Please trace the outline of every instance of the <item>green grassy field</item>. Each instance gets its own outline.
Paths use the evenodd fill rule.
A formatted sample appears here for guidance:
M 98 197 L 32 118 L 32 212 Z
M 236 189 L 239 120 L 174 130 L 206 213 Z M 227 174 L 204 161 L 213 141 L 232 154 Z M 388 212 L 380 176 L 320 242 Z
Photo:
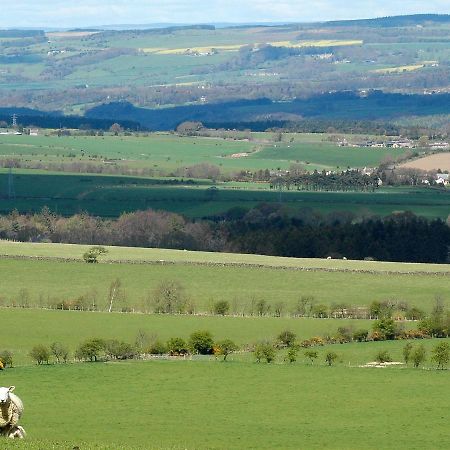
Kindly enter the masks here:
M 56 340 L 67 345 L 73 354 L 79 344 L 88 338 L 120 339 L 133 344 L 140 329 L 165 342 L 172 337 L 182 337 L 186 340 L 192 332 L 200 330 L 209 330 L 216 340 L 231 338 L 240 346 L 251 344 L 264 339 L 274 339 L 281 331 L 289 329 L 295 332 L 299 339 L 308 339 L 314 336 L 328 334 L 335 334 L 339 326 L 352 326 L 356 328 L 370 328 L 372 322 L 365 320 L 325 319 L 303 319 L 256 317 L 251 318 L 194 316 L 158 315 L 106 313 L 10 309 L 0 309 L 0 315 L 3 325 L 0 331 L 0 350 L 7 349 L 13 352 L 16 365 L 25 365 L 33 363 L 28 354 L 33 346 L 39 344 L 49 345 Z M 27 332 L 18 332 L 19 329 Z
M 149 209 L 166 210 L 197 218 L 223 213 L 232 208 L 238 206 L 249 209 L 260 203 L 281 203 L 289 210 L 295 213 L 298 209 L 310 208 L 325 213 L 336 211 L 350 211 L 356 213 L 367 213 L 386 215 L 401 211 L 410 211 L 416 214 L 431 218 L 439 217 L 444 219 L 448 216 L 450 204 L 450 190 L 437 191 L 425 188 L 384 188 L 372 193 L 346 192 L 305 192 L 292 190 L 280 192 L 268 189 L 267 184 L 231 185 L 224 183 L 217 183 L 218 190 L 212 200 L 207 190 L 212 184 L 206 181 L 191 183 L 178 181 L 174 179 L 165 182 L 160 179 L 84 174 L 61 174 L 21 170 L 13 173 L 16 198 L 7 199 L 8 173 L 3 168 L 0 172 L 0 185 L 4 194 L 0 196 L 0 213 L 7 213 L 15 209 L 21 212 L 38 212 L 45 206 L 62 215 L 72 215 L 81 211 L 104 217 L 116 217 L 125 212 Z
M 293 142 L 270 143 L 272 133 L 253 133 L 251 141 L 213 138 L 182 137 L 175 135 L 152 133 L 146 137 L 142 136 L 61 137 L 53 136 L 0 136 L 0 156 L 20 158 L 24 160 L 44 163 L 101 161 L 105 159 L 113 160 L 115 164 L 126 165 L 132 168 L 146 167 L 166 171 L 201 163 L 207 163 L 219 166 L 223 172 L 242 170 L 277 169 L 288 169 L 291 163 L 298 162 L 304 163 L 308 170 L 376 166 L 387 156 L 396 157 L 401 155 L 406 151 L 392 148 L 379 149 L 360 147 L 354 148 L 338 146 L 327 141 L 327 135 L 295 134 L 285 135 L 284 140 Z M 233 154 L 249 153 L 250 157 L 230 158 Z
M 18 368 L 1 373 L 3 385 L 15 384 L 17 393 L 24 399 L 26 411 L 23 422 L 29 437 L 25 443 L 5 443 L 2 448 L 52 448 L 50 442 L 54 442 L 55 448 L 70 448 L 78 444 L 80 448 L 167 449 L 268 449 L 272 448 L 397 449 L 447 448 L 448 429 L 445 411 L 448 392 L 448 371 L 373 369 L 295 365 L 270 365 L 250 363 L 192 362 L 177 362 L 161 361 Z
M 283 164 L 286 161 L 305 164 L 308 170 L 321 169 L 335 169 L 338 167 L 344 170 L 348 167 L 372 167 L 377 166 L 384 158 L 389 157 L 395 158 L 404 154 L 406 150 L 399 150 L 388 148 L 352 147 L 339 147 L 335 144 L 324 142 L 317 142 L 313 145 L 303 142 L 294 141 L 292 144 L 275 144 L 262 150 L 250 156 L 249 160 L 261 160 L 278 161 Z
M 104 246 L 108 252 L 100 258 L 102 262 L 118 262 L 122 261 L 135 262 L 162 262 L 175 263 L 216 264 L 254 266 L 273 268 L 312 269 L 319 269 L 349 271 L 360 271 L 410 273 L 418 272 L 439 273 L 450 273 L 450 265 L 442 264 L 426 264 L 371 261 L 362 261 L 297 258 L 278 257 L 252 254 L 220 253 L 164 249 L 131 247 Z M 91 246 L 87 245 L 65 244 L 27 243 L 0 240 L 0 255 L 7 256 L 17 256 L 72 259 L 82 261 L 82 256 Z
M 106 308 L 108 290 L 111 282 L 117 278 L 121 280 L 125 298 L 116 308 L 128 306 L 140 310 L 145 307 L 154 290 L 162 280 L 177 280 L 185 287 L 187 294 L 199 311 L 206 311 L 210 304 L 219 300 L 228 300 L 239 313 L 249 313 L 253 302 L 263 299 L 273 306 L 281 301 L 289 312 L 301 295 L 313 296 L 318 303 L 329 305 L 333 303 L 345 303 L 361 306 L 370 304 L 374 300 L 383 301 L 388 299 L 401 300 L 429 310 L 433 304 L 435 296 L 449 297 L 450 288 L 447 275 L 430 275 L 376 274 L 335 272 L 278 270 L 262 268 L 216 267 L 199 267 L 191 265 L 142 265 L 110 264 L 88 265 L 82 262 L 61 262 L 1 259 L 0 270 L 10 275 L 2 281 L 1 297 L 8 300 L 16 299 L 21 289 L 26 289 L 30 295 L 30 304 L 47 304 L 48 299 L 57 300 L 74 299 L 95 290 L 98 308 Z
M 65 174 L 48 171 L 16 169 L 14 175 L 15 199 L 7 199 L 8 170 L 0 169 L 0 212 L 6 213 L 16 208 L 21 212 L 38 211 L 45 206 L 66 216 L 82 211 L 105 217 L 117 217 L 120 213 L 151 208 L 176 212 L 191 217 L 199 217 L 222 213 L 235 206 L 250 208 L 262 202 L 282 202 L 292 211 L 302 208 L 311 208 L 326 213 L 333 211 L 369 212 L 381 215 L 407 210 L 423 216 L 447 218 L 450 205 L 450 191 L 441 192 L 419 188 L 383 188 L 374 193 L 282 192 L 271 191 L 267 183 L 216 183 L 219 190 L 213 201 L 205 190 L 213 184 L 209 181 L 197 181 L 190 183 L 167 179 L 88 174 Z M 20 159 L 26 166 L 56 169 L 62 164 L 69 165 L 75 171 L 77 165 L 104 167 L 107 173 L 124 166 L 138 174 L 140 169 L 151 169 L 155 176 L 173 173 L 178 169 L 204 163 L 218 166 L 223 174 L 241 170 L 288 169 L 292 163 L 299 163 L 309 170 L 372 166 L 376 165 L 387 156 L 398 156 L 402 151 L 394 149 L 342 148 L 327 142 L 327 135 L 293 134 L 284 139 L 291 142 L 271 143 L 273 133 L 254 133 L 252 141 L 211 138 L 192 138 L 154 132 L 148 136 L 59 137 L 53 136 L 0 136 L 0 157 Z M 230 156 L 244 153 L 250 156 L 235 158 Z
M 339 327 L 372 329 L 373 322 L 369 320 L 161 315 L 0 308 L 0 350 L 12 350 L 16 367 L 0 371 L 1 385 L 13 385 L 26 406 L 22 423 L 28 434 L 26 441 L 1 443 L 4 449 L 84 448 L 89 449 L 299 449 L 446 448 L 447 422 L 444 414 L 448 392 L 448 371 L 431 371 L 430 350 L 439 340 L 416 341 L 426 346 L 429 355 L 424 370 L 401 367 L 380 369 L 358 367 L 373 360 L 378 351 L 387 350 L 395 361 L 402 361 L 403 341 L 356 343 L 318 347 L 319 357 L 313 366 L 307 361 L 301 348 L 295 364 L 284 363 L 284 351 L 278 352 L 275 364 L 256 364 L 251 353 L 232 354 L 226 364 L 210 356 L 181 360 L 164 360 L 33 365 L 28 353 L 33 346 L 58 341 L 67 345 L 72 354 L 80 342 L 93 337 L 124 340 L 132 343 L 140 331 L 163 341 L 176 336 L 186 338 L 195 330 L 209 330 L 216 340 L 231 338 L 242 348 L 264 339 L 274 339 L 282 330 L 293 330 L 299 340 L 336 333 Z M 319 301 L 350 301 L 356 304 L 375 299 L 402 298 L 425 307 L 431 306 L 436 293 L 448 299 L 448 266 L 325 260 L 312 260 L 146 249 L 111 248 L 103 263 L 91 266 L 78 261 L 86 246 L 0 242 L 0 254 L 18 257 L 41 257 L 45 260 L 0 258 L 2 296 L 27 288 L 33 299 L 40 295 L 75 295 L 91 288 L 99 289 L 99 301 L 104 301 L 110 280 L 118 275 L 122 279 L 129 299 L 137 299 L 161 279 L 178 278 L 197 301 L 206 304 L 212 297 L 225 298 L 255 296 L 292 302 L 302 293 L 315 295 Z M 337 352 L 339 358 L 334 367 L 326 367 L 324 358 L 327 351 Z M 137 263 L 165 260 L 167 265 L 119 263 L 113 261 L 125 259 Z M 73 258 L 69 263 L 54 258 Z M 374 273 L 358 273 L 357 270 L 369 270 Z M 409 321 L 404 327 L 415 327 Z
M 9 275 L 3 279 L 1 296 L 6 305 L 13 300 L 20 304 L 20 291 L 25 289 L 29 295 L 29 304 L 40 306 L 85 295 L 93 296 L 100 310 L 106 309 L 108 291 L 111 282 L 117 278 L 121 280 L 124 298 L 114 306 L 118 311 L 127 306 L 139 310 L 149 310 L 154 289 L 164 280 L 177 280 L 184 286 L 187 295 L 195 305 L 197 311 L 206 312 L 217 300 L 228 300 L 234 314 L 249 314 L 254 303 L 263 299 L 273 307 L 281 302 L 284 306 L 284 313 L 290 312 L 301 296 L 313 296 L 316 302 L 327 305 L 342 303 L 359 306 L 368 305 L 374 300 L 383 301 L 388 299 L 405 301 L 429 311 L 436 297 L 449 298 L 448 266 L 430 267 L 424 269 L 424 265 L 348 261 L 302 260 L 239 255 L 220 255 L 214 264 L 215 254 L 152 250 L 136 250 L 136 261 L 153 261 L 157 264 L 134 264 L 113 262 L 91 265 L 75 260 L 62 263 L 50 258 L 44 260 L 26 259 L 0 259 L 0 270 Z M 51 253 L 51 247 L 25 244 L 20 252 L 21 244 L 5 244 L 0 245 L 1 253 L 16 255 L 55 255 L 79 258 L 87 247 L 59 246 L 57 253 Z M 111 250 L 110 259 L 127 253 L 126 249 Z M 295 269 L 339 269 L 335 270 L 290 270 Z M 132 249 L 128 260 L 134 258 Z

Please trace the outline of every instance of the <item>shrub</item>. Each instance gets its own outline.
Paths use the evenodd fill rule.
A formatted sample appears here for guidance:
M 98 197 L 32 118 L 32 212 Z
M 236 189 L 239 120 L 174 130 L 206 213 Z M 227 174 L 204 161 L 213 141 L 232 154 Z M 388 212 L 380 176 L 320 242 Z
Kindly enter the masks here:
M 367 329 L 359 329 L 353 333 L 353 340 L 357 341 L 358 342 L 363 342 L 367 341 L 368 336 L 369 332 Z
M 214 343 L 212 335 L 209 331 L 197 331 L 190 335 L 189 343 L 189 347 L 192 349 L 193 353 L 196 353 L 204 355 L 211 354 L 213 353 L 213 347 Z
M 394 340 L 398 332 L 397 326 L 392 318 L 383 318 L 378 320 L 377 320 L 373 326 L 374 332 L 378 332 L 384 336 L 386 340 Z
M 297 348 L 293 347 L 289 347 L 286 357 L 286 359 L 289 363 L 293 363 L 296 362 L 297 358 Z
M 148 353 L 152 354 L 153 355 L 162 355 L 167 353 L 168 349 L 166 345 L 162 342 L 158 340 L 157 340 L 151 344 L 148 349 Z
M 352 339 L 352 332 L 350 328 L 348 327 L 339 327 L 337 331 L 338 331 L 338 341 L 342 343 L 347 343 L 351 341 Z
M 382 341 L 386 340 L 386 338 L 384 334 L 378 331 L 374 331 L 370 336 L 370 338 L 369 339 L 373 341 Z
M 184 339 L 177 337 L 168 340 L 167 345 L 167 349 L 170 355 L 174 356 L 185 355 L 189 353 L 188 345 L 187 344 Z
M 104 352 L 105 342 L 101 339 L 95 338 L 86 341 L 79 346 L 75 353 L 75 357 L 80 360 L 82 360 L 94 362 L 98 361 Z
M 305 357 L 309 359 L 311 363 L 312 365 L 314 361 L 314 360 L 318 358 L 318 352 L 316 351 L 309 350 L 304 352 Z
M 265 359 L 267 363 L 270 363 L 274 361 L 276 353 L 272 343 L 271 343 L 267 341 L 263 341 L 256 344 L 254 349 L 254 353 L 257 363 L 261 362 L 261 360 Z
M 432 360 L 436 362 L 437 366 L 437 369 L 444 369 L 447 364 L 448 364 L 450 357 L 450 346 L 448 342 L 443 342 L 438 344 L 433 348 L 432 353 L 433 353 Z
M 408 364 L 411 358 L 411 354 L 413 346 L 411 342 L 408 342 L 403 348 L 403 358 L 405 363 Z
M 312 338 L 311 337 L 311 341 L 312 345 L 317 346 L 323 346 L 325 343 L 324 339 L 321 337 L 317 336 Z
M 332 352 L 328 352 L 325 357 L 325 362 L 326 362 L 328 366 L 332 366 L 338 357 L 338 356 L 336 353 Z
M 213 309 L 214 314 L 223 316 L 229 313 L 230 305 L 228 301 L 224 300 L 221 301 L 219 301 L 214 304 Z
M 382 363 L 388 362 L 392 362 L 392 358 L 387 350 L 380 350 L 377 354 L 375 359 L 376 359 L 377 362 Z
M 284 330 L 278 335 L 277 339 L 283 347 L 290 347 L 294 345 L 295 343 L 296 338 L 296 334 L 293 332 L 289 330 Z
M 300 346 L 304 348 L 307 348 L 315 346 L 322 346 L 325 344 L 325 340 L 323 338 L 319 337 L 313 337 L 313 338 L 305 340 L 300 343 Z M 333 338 L 333 342 L 337 342 L 334 340 Z
M 88 251 L 83 254 L 83 258 L 86 263 L 98 263 L 98 257 L 109 252 L 102 246 L 94 246 L 96 247 L 91 247 Z
M 427 331 L 422 330 L 405 330 L 402 334 L 401 338 L 406 339 L 428 339 L 432 337 L 426 332 Z
M 33 347 L 30 352 L 29 355 L 38 365 L 40 365 L 44 363 L 49 364 L 49 360 L 51 356 L 49 348 L 41 344 Z
M 0 361 L 3 363 L 4 367 L 5 367 L 10 366 L 8 367 L 13 367 L 13 356 L 12 352 L 8 351 L 9 350 L 5 350 L 0 353 Z
M 109 358 L 121 360 L 130 359 L 134 358 L 136 354 L 136 349 L 132 345 L 122 341 L 114 340 L 116 339 L 112 339 L 104 342 L 103 347 L 105 352 Z
M 223 361 L 226 361 L 226 359 L 228 355 L 237 351 L 238 347 L 232 340 L 228 339 L 225 340 L 217 342 L 215 348 L 217 348 L 218 352 L 218 354 L 223 355 Z
M 424 346 L 423 345 L 419 345 L 413 350 L 411 354 L 411 358 L 413 362 L 414 367 L 417 368 L 426 360 L 426 351 Z
M 58 363 L 62 362 L 66 363 L 68 359 L 69 355 L 69 351 L 68 348 L 64 345 L 58 342 L 55 342 L 50 345 L 50 348 L 51 352 L 56 359 Z
M 319 305 L 314 305 L 311 312 L 313 317 L 320 318 L 328 318 L 329 314 L 328 313 L 328 306 L 323 304 L 317 304 Z

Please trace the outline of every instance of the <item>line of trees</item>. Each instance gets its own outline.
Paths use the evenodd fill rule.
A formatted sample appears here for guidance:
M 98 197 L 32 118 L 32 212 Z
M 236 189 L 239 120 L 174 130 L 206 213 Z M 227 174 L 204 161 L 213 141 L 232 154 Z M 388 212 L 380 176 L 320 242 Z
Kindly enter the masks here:
M 410 213 L 399 213 L 384 217 L 369 216 L 361 217 L 349 212 L 334 212 L 324 215 L 308 209 L 299 210 L 295 213 L 287 212 L 280 204 L 262 204 L 249 210 L 237 207 L 223 214 L 198 221 L 188 219 L 177 214 L 161 211 L 149 210 L 123 214 L 116 220 L 98 218 L 82 213 L 66 218 L 55 214 L 47 208 L 36 214 L 20 214 L 16 211 L 0 217 L 0 239 L 21 241 L 48 242 L 100 245 L 114 245 L 136 247 L 148 247 L 261 254 L 293 257 L 328 258 L 369 259 L 392 261 L 436 263 L 445 263 L 449 261 L 450 227 L 441 219 L 428 220 Z
M 262 340 L 255 343 L 239 346 L 230 339 L 215 340 L 211 332 L 207 330 L 193 331 L 187 339 L 176 335 L 163 342 L 156 334 L 150 334 L 143 330 L 139 330 L 132 344 L 115 339 L 90 338 L 80 343 L 72 355 L 75 360 L 92 362 L 113 360 L 144 359 L 149 355 L 185 357 L 189 355 L 213 355 L 226 361 L 228 356 L 240 350 L 253 353 L 256 362 L 273 363 L 280 352 L 284 357 L 284 361 L 290 363 L 297 361 L 299 351 L 303 351 L 304 357 L 312 364 L 319 356 L 317 348 L 327 345 L 355 342 L 359 343 L 371 341 L 402 340 L 420 340 L 434 338 L 450 337 L 450 312 L 445 310 L 441 301 L 437 300 L 430 316 L 419 322 L 416 329 L 405 329 L 403 325 L 388 315 L 375 321 L 371 330 L 351 327 L 339 327 L 335 333 L 299 340 L 296 334 L 288 329 L 281 331 L 275 338 Z M 48 346 L 41 344 L 33 346 L 28 355 L 39 365 L 48 364 L 52 361 L 59 363 L 66 363 L 73 360 L 68 346 L 57 341 Z M 411 342 L 407 342 L 402 351 L 405 364 L 411 363 L 417 368 L 427 359 L 426 350 L 423 344 L 415 345 Z M 436 344 L 432 350 L 431 361 L 435 362 L 438 369 L 445 369 L 450 359 L 450 345 L 444 341 Z M 324 355 L 324 362 L 331 367 L 340 357 L 328 346 Z M 391 362 L 392 358 L 388 351 L 381 349 L 376 356 L 376 361 L 381 364 Z M 12 366 L 12 353 L 4 350 L 0 355 L 1 366 Z
M 337 192 L 341 191 L 345 192 L 352 191 L 366 192 L 368 191 L 372 192 L 379 188 L 379 176 L 375 173 L 370 175 L 362 173 L 360 170 L 349 170 L 333 173 L 325 171 L 319 172 L 315 170 L 311 173 L 289 174 L 275 177 L 271 177 L 270 183 L 270 189 L 284 189 L 288 190 L 295 189 L 299 191 L 326 191 Z
M 151 335 L 141 329 L 136 336 L 135 342 L 131 344 L 117 339 L 90 338 L 80 343 L 72 354 L 68 346 L 60 342 L 54 342 L 49 346 L 42 344 L 34 345 L 29 353 L 30 358 L 39 365 L 46 364 L 53 362 L 60 364 L 70 362 L 74 360 L 92 362 L 135 359 L 144 359 L 149 355 L 185 356 L 190 355 L 214 355 L 226 361 L 229 355 L 240 349 L 231 339 L 215 340 L 210 332 L 206 330 L 193 331 L 187 340 L 181 337 L 172 337 L 165 341 L 158 339 L 156 335 Z M 12 352 L 5 351 L 0 354 L 0 361 L 12 368 Z
M 107 290 L 101 294 L 96 287 L 87 288 L 83 294 L 64 298 L 39 293 L 33 296 L 28 289 L 22 288 L 12 297 L 0 296 L 0 307 L 26 308 L 37 308 L 76 311 L 101 311 L 131 313 L 137 312 L 146 314 L 201 315 L 244 317 L 288 317 L 299 318 L 304 317 L 326 319 L 368 319 L 375 320 L 388 317 L 398 321 L 411 320 L 423 320 L 427 318 L 426 311 L 403 300 L 390 299 L 382 301 L 374 301 L 368 306 L 358 306 L 345 302 L 326 304 L 319 301 L 312 295 L 302 295 L 291 305 L 282 300 L 270 301 L 260 296 L 236 297 L 231 300 L 211 298 L 207 306 L 201 309 L 196 302 L 194 297 L 179 280 L 163 279 L 140 299 L 128 297 L 126 288 L 118 277 L 111 281 Z

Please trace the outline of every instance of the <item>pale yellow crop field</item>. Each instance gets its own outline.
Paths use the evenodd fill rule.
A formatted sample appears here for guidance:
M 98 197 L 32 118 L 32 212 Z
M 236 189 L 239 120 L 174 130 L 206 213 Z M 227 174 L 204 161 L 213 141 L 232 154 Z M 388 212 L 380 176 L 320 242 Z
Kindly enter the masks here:
M 69 31 L 65 32 L 54 32 L 46 33 L 46 36 L 49 38 L 63 39 L 70 38 L 80 38 L 89 36 L 100 33 L 98 32 L 100 31 Z
M 173 49 L 156 47 L 142 48 L 139 50 L 145 53 L 150 53 L 162 55 L 179 55 L 196 53 L 201 54 L 212 53 L 213 51 L 224 52 L 228 52 L 237 51 L 249 44 L 233 44 L 231 45 L 216 45 L 198 47 L 182 48 L 175 48 Z M 255 48 L 262 45 L 267 44 L 276 47 L 303 48 L 301 47 L 331 47 L 344 46 L 363 45 L 363 40 L 306 40 L 304 41 L 277 41 L 253 44 Z
M 421 69 L 425 67 L 425 64 L 417 64 L 415 65 L 408 65 L 395 67 L 378 69 L 377 69 L 372 72 L 379 73 L 383 73 L 387 74 L 392 73 L 398 73 L 415 71 Z
M 345 46 L 362 45 L 364 41 L 360 40 L 307 40 L 298 42 L 292 41 L 286 41 L 270 42 L 269 44 L 276 47 L 288 47 L 292 48 L 313 47 L 330 47 Z

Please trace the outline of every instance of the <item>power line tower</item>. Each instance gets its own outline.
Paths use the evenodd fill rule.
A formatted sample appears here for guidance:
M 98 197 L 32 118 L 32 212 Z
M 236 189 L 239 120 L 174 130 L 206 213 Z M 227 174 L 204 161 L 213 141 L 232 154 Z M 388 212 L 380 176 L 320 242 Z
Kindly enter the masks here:
M 17 114 L 14 113 L 12 117 L 12 127 L 16 128 L 17 126 L 17 118 L 18 118 Z
M 8 199 L 15 199 L 16 197 L 14 183 L 14 181 L 13 174 L 11 166 L 9 169 L 8 180 Z

